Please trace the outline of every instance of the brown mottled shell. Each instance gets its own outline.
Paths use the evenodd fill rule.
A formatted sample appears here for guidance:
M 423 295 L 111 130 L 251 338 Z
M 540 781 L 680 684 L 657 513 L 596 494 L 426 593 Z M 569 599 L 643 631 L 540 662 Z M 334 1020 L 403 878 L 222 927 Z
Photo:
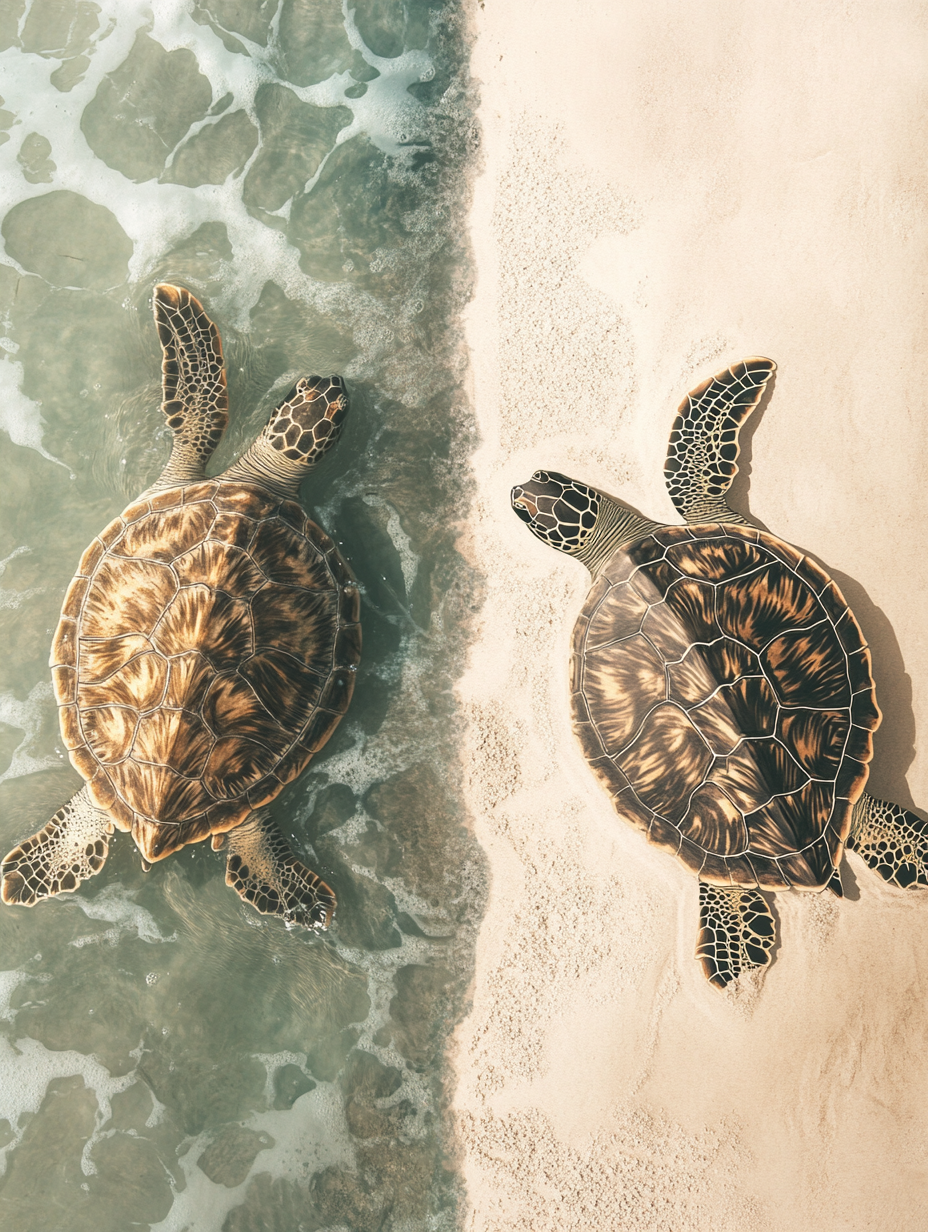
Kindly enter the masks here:
M 872 735 L 880 720 L 865 640 L 838 587 L 813 561 L 770 534 L 746 527 L 708 525 L 666 528 L 617 550 L 594 584 L 574 630 L 571 676 L 573 722 L 588 761 L 611 795 L 617 813 L 709 883 L 773 889 L 824 887 L 841 857 L 855 803 L 864 790 L 872 754 Z
M 330 538 L 294 502 L 280 501 L 241 483 L 211 481 L 156 493 L 129 506 L 85 551 L 64 603 L 50 658 L 62 733 L 73 764 L 87 780 L 94 801 L 135 837 L 147 859 L 160 858 L 185 844 L 232 829 L 298 775 L 331 734 L 349 704 L 360 654 L 359 596 L 349 572 Z

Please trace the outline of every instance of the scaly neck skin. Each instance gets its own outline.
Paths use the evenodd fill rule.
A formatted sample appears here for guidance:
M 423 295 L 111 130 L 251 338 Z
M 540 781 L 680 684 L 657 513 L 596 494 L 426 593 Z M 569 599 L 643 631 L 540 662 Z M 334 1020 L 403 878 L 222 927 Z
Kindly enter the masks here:
M 204 481 L 206 477 L 202 461 L 191 462 L 182 458 L 176 458 L 173 453 L 159 478 L 143 493 L 142 497 L 155 492 L 175 487 L 180 487 Z
M 204 456 L 189 448 L 187 442 L 179 445 L 176 437 L 169 458 L 161 474 L 137 499 L 143 499 L 158 491 L 200 483 L 206 480 Z
M 284 457 L 282 453 L 271 446 L 262 433 L 255 441 L 245 454 L 221 475 L 221 479 L 257 485 L 285 499 L 297 500 L 301 483 L 311 468 L 304 462 L 296 462 Z
M 574 555 L 586 565 L 595 579 L 617 548 L 640 538 L 653 531 L 661 529 L 661 524 L 646 519 L 601 493 L 601 507 L 595 525 L 586 544 Z

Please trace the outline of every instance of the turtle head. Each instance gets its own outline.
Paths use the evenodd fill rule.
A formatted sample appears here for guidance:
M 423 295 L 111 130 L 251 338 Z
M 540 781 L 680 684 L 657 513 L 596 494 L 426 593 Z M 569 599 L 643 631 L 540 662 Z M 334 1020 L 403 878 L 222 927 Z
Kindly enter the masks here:
M 223 479 L 257 483 L 282 496 L 296 499 L 302 480 L 337 442 L 348 410 L 349 398 L 342 378 L 334 375 L 327 377 L 313 376 L 302 378 L 273 412 L 264 428 L 247 452 L 222 475 Z
M 514 511 L 542 541 L 559 550 L 575 556 L 580 556 L 595 527 L 602 504 L 602 494 L 587 485 L 556 472 L 540 470 L 534 473 L 530 481 L 512 488 L 511 499 Z
M 307 470 L 311 469 L 338 440 L 348 409 L 348 396 L 341 376 L 327 377 L 313 376 L 302 378 L 273 412 L 261 436 L 281 459 Z
M 602 491 L 556 472 L 540 470 L 534 473 L 531 480 L 512 489 L 511 499 L 514 511 L 543 542 L 578 559 L 596 576 L 618 547 L 657 529 L 659 525 L 644 518 L 622 502 Z

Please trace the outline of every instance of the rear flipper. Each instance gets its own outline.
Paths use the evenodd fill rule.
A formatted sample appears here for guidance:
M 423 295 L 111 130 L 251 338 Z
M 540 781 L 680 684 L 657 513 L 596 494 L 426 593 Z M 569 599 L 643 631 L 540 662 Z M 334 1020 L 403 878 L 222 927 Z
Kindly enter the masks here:
M 255 813 L 250 820 L 223 836 L 228 850 L 225 882 L 260 913 L 280 915 L 287 923 L 325 930 L 328 926 L 337 902 L 333 893 L 323 881 L 297 859 L 277 827 L 264 817 Z
M 81 883 L 101 870 L 108 854 L 108 840 L 115 827 L 109 816 L 95 807 L 85 786 L 37 833 L 24 841 L 5 856 L 0 867 L 0 894 L 4 903 L 33 906 L 42 899 L 76 890 Z
M 724 988 L 746 970 L 768 965 L 775 938 L 775 922 L 767 904 L 758 890 L 739 887 L 723 887 L 700 882 L 700 927 L 696 950 L 696 955 L 709 982 L 719 988 Z
M 864 794 L 855 805 L 847 847 L 858 852 L 869 865 L 887 881 L 903 888 L 928 885 L 928 824 L 916 815 L 898 805 Z

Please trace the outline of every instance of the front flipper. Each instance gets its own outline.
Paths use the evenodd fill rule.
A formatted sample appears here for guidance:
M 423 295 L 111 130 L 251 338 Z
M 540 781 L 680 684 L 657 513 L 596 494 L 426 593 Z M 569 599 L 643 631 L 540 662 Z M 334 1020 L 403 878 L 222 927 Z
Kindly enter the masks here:
M 0 894 L 4 903 L 33 906 L 42 899 L 76 890 L 81 883 L 101 870 L 108 854 L 108 839 L 114 828 L 109 815 L 93 806 L 85 786 L 55 814 L 45 827 L 8 853 L 0 866 Z
M 333 893 L 323 881 L 297 859 L 277 827 L 267 819 L 255 814 L 251 819 L 224 836 L 228 852 L 225 882 L 260 913 L 280 915 L 287 923 L 325 930 L 328 926 L 337 902 Z
M 875 798 L 865 793 L 855 805 L 847 847 L 858 852 L 869 865 L 887 881 L 903 888 L 928 885 L 928 824 L 913 813 L 896 804 Z
M 183 288 L 161 284 L 155 287 L 153 309 L 163 353 L 162 372 L 162 410 L 174 435 L 172 451 L 165 469 L 149 491 L 195 482 L 205 478 L 205 466 L 220 441 L 228 421 L 228 398 L 220 337 L 217 329 L 196 298 Z
M 700 927 L 695 954 L 709 983 L 722 989 L 746 970 L 768 965 L 775 938 L 775 922 L 767 904 L 758 890 L 739 887 L 723 887 L 700 882 Z
M 668 491 L 676 508 L 690 524 L 717 522 L 747 524 L 746 519 L 732 510 L 726 500 L 726 495 L 738 471 L 739 435 L 741 428 L 761 400 L 766 386 L 775 369 L 775 364 L 769 359 L 754 356 L 722 370 L 693 389 L 682 402 L 672 428 L 664 472 Z

